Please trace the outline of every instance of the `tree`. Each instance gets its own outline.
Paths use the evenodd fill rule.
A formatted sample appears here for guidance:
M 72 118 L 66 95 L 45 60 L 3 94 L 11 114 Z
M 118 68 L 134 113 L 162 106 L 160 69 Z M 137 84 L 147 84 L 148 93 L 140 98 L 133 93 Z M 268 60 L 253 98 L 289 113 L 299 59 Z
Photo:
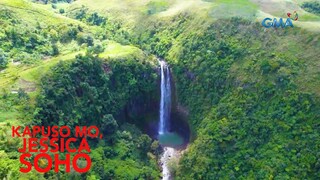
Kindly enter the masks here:
M 8 63 L 6 55 L 4 51 L 0 48 L 0 69 L 1 69 L 6 67 Z
M 144 134 L 140 136 L 138 140 L 138 148 L 142 150 L 142 152 L 149 152 L 150 150 L 152 140 L 151 139 L 148 135 Z
M 93 46 L 94 44 L 94 39 L 91 34 L 82 33 L 78 33 L 76 38 L 78 45 L 83 45 L 81 44 L 85 43 L 89 46 Z
M 320 2 L 314 1 L 310 1 L 312 2 L 304 2 L 301 7 L 307 11 L 312 13 L 320 15 Z
M 161 147 L 160 146 L 159 141 L 155 141 L 157 140 L 153 141 L 151 145 L 151 149 L 152 153 L 154 153 L 156 155 L 160 155 L 161 151 Z
M 51 48 L 52 46 L 52 53 L 50 53 L 54 56 L 55 56 L 59 54 L 59 50 L 57 44 L 53 43 L 55 44 L 52 44 Z
M 56 4 L 52 4 L 52 8 L 55 9 L 57 9 L 57 5 Z
M 19 88 L 18 91 L 18 98 L 21 99 L 29 99 L 29 95 L 21 88 Z
M 100 130 L 103 130 L 107 135 L 111 135 L 115 133 L 117 131 L 118 127 L 118 125 L 112 114 L 106 114 L 108 115 L 104 115 L 101 123 L 102 125 L 102 129 Z
M 66 13 L 65 12 L 65 10 L 61 8 L 60 10 L 59 8 L 59 13 L 62 14 Z
M 103 50 L 105 49 L 103 45 L 99 43 L 98 43 L 92 47 L 89 47 L 88 49 L 88 53 L 91 54 L 97 55 L 105 51 Z

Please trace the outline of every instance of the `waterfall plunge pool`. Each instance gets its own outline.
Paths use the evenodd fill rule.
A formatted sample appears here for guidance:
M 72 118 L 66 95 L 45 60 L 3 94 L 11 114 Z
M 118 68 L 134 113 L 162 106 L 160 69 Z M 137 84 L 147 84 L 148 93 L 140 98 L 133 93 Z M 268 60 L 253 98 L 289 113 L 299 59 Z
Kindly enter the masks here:
M 181 147 L 184 143 L 184 138 L 180 135 L 178 133 L 172 132 L 166 132 L 168 133 L 160 134 L 159 133 L 158 138 L 160 145 L 161 145 L 165 147 L 169 147 L 176 148 Z
M 152 139 L 157 140 L 158 140 L 160 145 L 163 147 L 172 147 L 179 150 L 185 149 L 189 142 L 190 138 L 190 130 L 188 122 L 186 118 L 181 115 L 181 113 L 177 113 L 176 111 L 172 111 L 171 116 L 170 129 L 166 132 L 162 134 L 158 134 L 159 122 L 158 124 L 159 121 L 157 117 L 157 114 L 150 115 L 148 120 L 147 120 L 143 122 L 145 123 L 140 126 L 144 133 L 148 134 Z

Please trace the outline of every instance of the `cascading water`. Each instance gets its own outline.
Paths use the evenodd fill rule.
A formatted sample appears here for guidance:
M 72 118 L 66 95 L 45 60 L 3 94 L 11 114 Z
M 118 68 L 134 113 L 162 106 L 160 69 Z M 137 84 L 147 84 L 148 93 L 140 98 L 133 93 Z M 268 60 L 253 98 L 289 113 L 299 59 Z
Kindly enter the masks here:
M 160 136 L 164 136 L 169 133 L 170 116 L 171 110 L 171 86 L 170 71 L 169 67 L 165 61 L 161 60 L 158 62 L 160 63 L 161 71 L 161 90 L 160 109 L 159 128 L 158 133 L 160 139 Z M 164 147 L 164 152 L 160 160 L 162 165 L 161 164 L 162 168 L 163 180 L 169 180 L 171 175 L 170 176 L 170 171 L 168 167 L 168 161 L 169 161 L 171 157 L 173 157 L 176 152 L 174 148 L 168 147 Z
M 178 149 L 174 149 L 184 144 L 184 139 L 176 132 L 174 132 L 174 128 L 170 128 L 171 104 L 171 78 L 170 69 L 167 63 L 163 60 L 159 60 L 161 71 L 161 95 L 159 112 L 160 112 L 159 122 L 158 135 L 158 139 L 164 151 L 160 159 L 162 170 L 162 180 L 170 180 L 172 179 L 170 170 L 169 165 L 171 163 L 177 163 L 180 157 L 181 153 Z
M 168 132 L 170 119 L 171 107 L 171 86 L 170 71 L 169 67 L 165 61 L 160 60 L 159 63 L 160 63 L 161 71 L 161 90 L 160 109 L 160 115 L 159 128 L 158 132 L 160 135 L 165 133 Z

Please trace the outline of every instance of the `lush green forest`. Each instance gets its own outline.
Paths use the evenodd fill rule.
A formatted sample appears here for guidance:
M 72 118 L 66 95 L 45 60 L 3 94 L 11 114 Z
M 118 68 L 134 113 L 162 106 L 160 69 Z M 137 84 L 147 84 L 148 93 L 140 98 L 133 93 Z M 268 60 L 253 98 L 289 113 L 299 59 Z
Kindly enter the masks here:
M 299 4 L 281 1 L 268 4 L 258 1 L 237 1 L 221 0 L 213 1 L 191 0 L 185 1 L 149 0 L 145 2 L 129 0 L 123 1 L 111 0 L 107 2 L 102 0 L 53 1 L 1 0 L 0 5 L 0 117 L 0 179 L 161 179 L 162 174 L 159 162 L 163 149 L 157 140 L 145 129 L 145 125 L 157 120 L 159 101 L 159 66 L 156 58 L 165 59 L 170 65 L 174 86 L 175 110 L 182 113 L 191 130 L 190 142 L 186 148 L 180 151 L 181 158 L 170 163 L 170 171 L 174 179 L 320 179 L 320 172 L 320 57 L 320 16 L 317 10 L 319 3 L 315 1 L 304 1 Z M 104 139 L 90 139 L 92 166 L 90 171 L 82 174 L 74 172 L 66 173 L 63 167 L 59 173 L 50 172 L 41 174 L 34 170 L 27 174 L 20 173 L 19 148 L 22 142 L 18 139 L 11 138 L 11 125 L 31 126 L 36 125 L 50 126 L 54 125 L 70 127 L 96 125 L 103 131 Z M 266 16 L 285 17 L 287 13 L 298 9 L 299 19 L 292 28 L 264 29 L 259 20 Z M 234 13 L 225 13 L 223 9 Z
M 184 16 L 172 29 L 180 29 L 180 32 L 167 33 L 172 31 L 159 30 L 153 39 L 160 39 L 161 47 L 150 47 L 151 51 L 170 60 L 173 65 L 179 100 L 190 109 L 190 121 L 196 132 L 195 140 L 181 159 L 180 164 L 175 171 L 177 179 L 209 179 L 213 177 L 220 179 L 264 179 L 319 178 L 319 115 L 320 109 L 318 96 L 313 93 L 301 91 L 299 81 L 301 69 L 305 69 L 306 57 L 302 54 L 298 55 L 291 51 L 280 51 L 277 46 L 271 46 L 284 39 L 293 39 L 298 30 L 279 32 L 265 33 L 263 29 L 257 31 L 256 27 L 260 24 L 237 18 L 229 20 L 219 20 L 208 27 L 201 35 L 185 34 L 180 27 L 187 21 Z M 184 34 L 177 38 L 179 53 L 170 43 L 166 44 L 168 37 L 175 37 L 180 33 Z M 313 54 L 314 61 L 320 58 L 315 52 L 319 45 L 319 40 L 306 45 L 313 46 Z M 306 39 L 315 35 L 318 40 L 319 34 L 306 34 L 299 39 Z M 307 46 L 293 42 L 289 46 L 299 46 L 304 50 Z M 264 42 L 259 39 L 262 37 L 269 40 Z M 159 28 L 168 29 L 164 26 Z
M 312 2 L 304 2 L 302 5 L 302 9 L 303 7 L 306 11 L 316 14 L 318 14 L 319 16 L 320 12 L 320 2 L 314 1 L 310 1 Z

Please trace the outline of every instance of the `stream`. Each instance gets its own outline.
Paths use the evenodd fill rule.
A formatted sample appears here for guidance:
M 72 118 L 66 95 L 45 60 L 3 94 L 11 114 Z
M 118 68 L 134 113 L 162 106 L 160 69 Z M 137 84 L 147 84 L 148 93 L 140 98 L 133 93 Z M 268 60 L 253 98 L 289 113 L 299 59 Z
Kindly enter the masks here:
M 170 180 L 172 179 L 171 174 L 169 168 L 170 159 L 171 160 L 180 158 L 179 157 L 179 152 L 175 149 L 171 147 L 164 147 L 164 152 L 160 160 L 162 169 L 162 179 L 165 180 Z

